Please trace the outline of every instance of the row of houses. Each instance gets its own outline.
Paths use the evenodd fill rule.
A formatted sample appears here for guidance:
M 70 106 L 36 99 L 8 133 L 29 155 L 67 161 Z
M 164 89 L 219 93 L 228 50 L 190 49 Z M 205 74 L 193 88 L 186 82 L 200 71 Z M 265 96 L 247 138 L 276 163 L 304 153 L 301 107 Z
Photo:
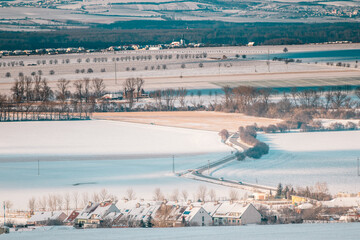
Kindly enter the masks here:
M 81 211 L 72 211 L 68 216 L 63 212 L 59 211 L 55 212 L 36 212 L 28 221 L 28 225 L 43 225 L 49 222 L 60 222 L 82 228 L 111 227 L 169 227 L 194 226 L 231 225 L 257 224 L 261 223 L 262 217 L 258 210 L 250 203 L 224 201 L 226 202 L 184 203 L 161 201 L 129 201 L 123 200 L 116 203 L 110 201 L 106 201 L 99 203 L 89 202 L 87 206 Z

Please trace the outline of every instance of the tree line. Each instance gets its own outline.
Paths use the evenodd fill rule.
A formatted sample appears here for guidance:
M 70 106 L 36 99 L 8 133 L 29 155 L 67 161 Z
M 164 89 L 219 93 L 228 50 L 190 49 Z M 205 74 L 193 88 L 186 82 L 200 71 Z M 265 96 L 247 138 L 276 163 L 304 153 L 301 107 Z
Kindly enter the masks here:
M 232 23 L 213 21 L 126 21 L 94 26 L 90 29 L 65 29 L 46 32 L 0 32 L 0 49 L 15 50 L 19 49 L 64 48 L 71 46 L 81 46 L 88 49 L 104 49 L 110 46 L 127 45 L 137 44 L 144 45 L 152 45 L 168 43 L 172 42 L 174 38 L 179 38 L 184 35 L 187 42 L 192 42 L 203 43 L 207 46 L 227 44 L 225 45 L 244 45 L 250 42 L 254 42 L 258 45 L 269 45 L 317 43 L 328 42 L 334 42 L 340 40 L 345 40 L 355 42 L 360 42 L 360 24 L 348 22 L 328 23 Z M 183 28 L 188 25 L 188 29 Z
M 11 90 L 10 96 L 0 94 L 0 121 L 14 121 L 37 120 L 64 120 L 89 119 L 95 107 L 96 100 L 103 96 L 105 88 L 104 80 L 97 78 L 92 79 L 86 78 L 74 81 L 72 85 L 72 92 L 70 81 L 65 79 L 59 79 L 56 84 L 56 88 L 54 91 L 49 85 L 48 80 L 40 75 L 35 75 L 31 76 L 21 76 L 15 80 Z
M 222 103 L 213 105 L 215 111 L 234 112 L 238 112 L 253 116 L 285 119 L 284 123 L 273 127 L 280 131 L 284 131 L 288 128 L 299 128 L 314 124 L 313 119 L 318 118 L 345 119 L 353 118 L 360 119 L 360 114 L 357 110 L 360 105 L 360 87 L 353 90 L 349 87 L 333 87 L 327 90 L 322 88 L 314 89 L 300 90 L 296 88 L 292 88 L 290 93 L 283 93 L 280 99 L 274 97 L 279 95 L 272 89 L 259 89 L 247 86 L 241 86 L 233 88 L 227 86 L 223 87 L 224 99 Z M 271 131 L 271 129 L 264 128 L 263 131 Z

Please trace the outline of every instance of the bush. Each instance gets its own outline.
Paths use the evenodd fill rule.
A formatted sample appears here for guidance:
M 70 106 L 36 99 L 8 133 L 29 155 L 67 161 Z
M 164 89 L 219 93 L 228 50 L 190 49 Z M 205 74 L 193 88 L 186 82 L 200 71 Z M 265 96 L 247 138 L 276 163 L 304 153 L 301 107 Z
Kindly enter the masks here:
M 240 161 L 244 160 L 246 158 L 246 154 L 242 152 L 236 152 L 236 154 L 235 155 L 237 160 Z
M 269 146 L 265 143 L 261 142 L 258 142 L 254 147 L 247 150 L 246 152 L 246 156 L 256 159 L 262 158 L 260 157 L 263 155 L 268 154 L 269 150 Z
M 224 129 L 220 131 L 219 134 L 222 139 L 222 141 L 226 141 L 229 136 L 229 132 L 225 129 Z

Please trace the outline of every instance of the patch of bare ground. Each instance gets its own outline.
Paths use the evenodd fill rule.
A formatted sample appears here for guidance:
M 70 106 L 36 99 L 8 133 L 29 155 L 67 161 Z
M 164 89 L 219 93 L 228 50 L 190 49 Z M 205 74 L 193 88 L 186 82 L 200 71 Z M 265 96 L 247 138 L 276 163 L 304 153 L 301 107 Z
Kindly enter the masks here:
M 178 111 L 174 112 L 167 111 L 163 112 L 121 112 L 93 113 L 93 119 L 99 119 L 119 121 L 150 124 L 165 126 L 186 128 L 203 130 L 214 131 L 220 131 L 225 128 L 231 132 L 237 131 L 239 126 L 244 126 L 251 125 L 256 123 L 259 126 L 266 126 L 278 123 L 282 121 L 281 119 L 275 119 L 249 116 L 238 113 L 229 113 L 205 111 Z

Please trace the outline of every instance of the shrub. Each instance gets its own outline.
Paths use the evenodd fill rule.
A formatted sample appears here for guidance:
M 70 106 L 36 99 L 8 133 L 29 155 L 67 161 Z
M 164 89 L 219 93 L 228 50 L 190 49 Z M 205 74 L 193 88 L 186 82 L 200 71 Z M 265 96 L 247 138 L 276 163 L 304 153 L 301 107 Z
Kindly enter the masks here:
M 224 129 L 220 131 L 219 134 L 223 141 L 226 141 L 229 136 L 229 132 L 225 129 Z

